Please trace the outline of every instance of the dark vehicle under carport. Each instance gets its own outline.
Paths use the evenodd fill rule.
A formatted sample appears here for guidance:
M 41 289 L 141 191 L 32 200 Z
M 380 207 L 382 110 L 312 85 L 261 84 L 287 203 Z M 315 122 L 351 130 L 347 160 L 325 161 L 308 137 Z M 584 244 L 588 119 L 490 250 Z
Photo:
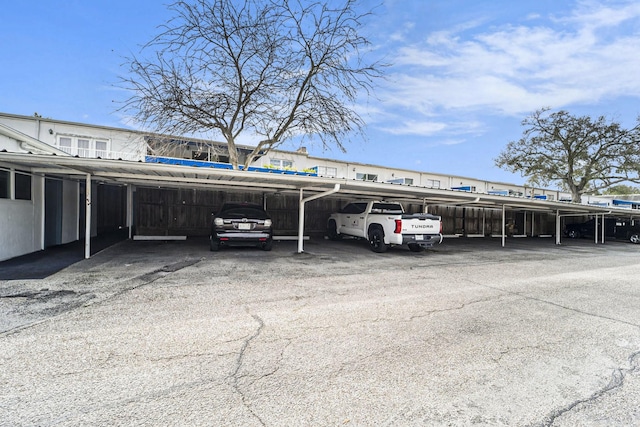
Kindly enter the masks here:
M 640 221 L 636 220 L 615 218 L 605 218 L 604 225 L 605 238 L 620 240 L 626 240 L 636 244 L 640 243 Z M 574 238 L 594 238 L 596 231 L 596 223 L 594 218 L 588 221 L 580 223 L 566 224 L 564 233 L 567 237 Z M 599 236 L 602 232 L 602 219 L 598 219 L 597 226 L 597 232 Z

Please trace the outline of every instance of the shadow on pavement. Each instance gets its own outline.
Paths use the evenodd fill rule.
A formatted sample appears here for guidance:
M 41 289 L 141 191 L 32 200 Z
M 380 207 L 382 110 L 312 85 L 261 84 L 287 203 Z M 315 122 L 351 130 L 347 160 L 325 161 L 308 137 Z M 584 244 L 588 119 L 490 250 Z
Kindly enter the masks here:
M 75 263 L 84 259 L 84 246 L 85 240 L 83 239 L 71 243 L 49 247 L 44 250 L 21 256 L 0 262 L 0 280 L 43 279 Z M 124 229 L 112 232 L 103 233 L 91 239 L 91 256 L 112 245 L 128 238 L 128 229 Z

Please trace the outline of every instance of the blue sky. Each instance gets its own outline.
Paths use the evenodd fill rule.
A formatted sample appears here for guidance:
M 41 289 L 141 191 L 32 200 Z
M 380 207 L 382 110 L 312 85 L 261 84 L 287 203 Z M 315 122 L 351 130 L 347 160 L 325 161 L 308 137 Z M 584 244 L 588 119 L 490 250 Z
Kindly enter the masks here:
M 640 1 L 572 1 L 382 0 L 365 26 L 365 34 L 373 43 L 373 54 L 392 64 L 373 98 L 357 107 L 367 123 L 367 140 L 352 139 L 345 155 L 338 150 L 322 151 L 320 145 L 305 144 L 312 155 L 367 163 L 523 184 L 525 179 L 494 167 L 493 160 L 508 142 L 522 136 L 521 120 L 538 108 L 565 109 L 574 114 L 604 115 L 631 128 L 640 113 Z M 118 75 L 124 74 L 123 57 L 135 52 L 158 31 L 156 27 L 171 17 L 164 2 L 155 0 L 25 0 L 4 4 L 0 32 L 0 112 L 28 115 L 36 113 L 55 119 L 126 128 L 130 121 L 115 110 L 127 94 L 116 88 Z

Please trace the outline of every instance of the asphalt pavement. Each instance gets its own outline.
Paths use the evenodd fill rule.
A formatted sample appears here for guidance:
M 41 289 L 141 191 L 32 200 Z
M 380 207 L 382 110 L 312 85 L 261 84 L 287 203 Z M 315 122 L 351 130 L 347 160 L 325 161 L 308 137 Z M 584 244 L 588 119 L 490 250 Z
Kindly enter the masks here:
M 85 259 L 85 240 L 84 239 L 61 245 L 52 246 L 40 251 L 35 252 L 0 262 L 0 280 L 43 279 L 79 261 Z M 103 233 L 92 238 L 90 244 L 90 254 L 94 255 L 108 247 L 127 239 L 129 231 L 124 229 L 111 232 Z
M 363 241 L 305 241 L 305 254 L 295 254 L 296 242 L 278 242 L 270 253 L 249 247 L 209 252 L 206 239 L 181 242 L 123 241 L 42 279 L 0 280 L 0 426 L 158 426 L 471 426 L 640 426 L 640 246 L 616 242 L 599 245 L 586 241 L 570 241 L 558 247 L 549 239 L 508 239 L 506 248 L 500 248 L 500 239 L 451 239 L 434 249 L 417 254 L 398 247 L 383 254 L 372 253 Z

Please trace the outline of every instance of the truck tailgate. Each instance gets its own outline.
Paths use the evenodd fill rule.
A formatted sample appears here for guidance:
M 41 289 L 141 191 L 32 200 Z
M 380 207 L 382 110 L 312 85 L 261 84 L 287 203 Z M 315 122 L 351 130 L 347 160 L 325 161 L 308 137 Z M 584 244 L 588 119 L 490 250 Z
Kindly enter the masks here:
M 406 214 L 402 216 L 402 234 L 439 234 L 441 229 L 440 225 L 442 219 L 438 216 L 430 214 Z

